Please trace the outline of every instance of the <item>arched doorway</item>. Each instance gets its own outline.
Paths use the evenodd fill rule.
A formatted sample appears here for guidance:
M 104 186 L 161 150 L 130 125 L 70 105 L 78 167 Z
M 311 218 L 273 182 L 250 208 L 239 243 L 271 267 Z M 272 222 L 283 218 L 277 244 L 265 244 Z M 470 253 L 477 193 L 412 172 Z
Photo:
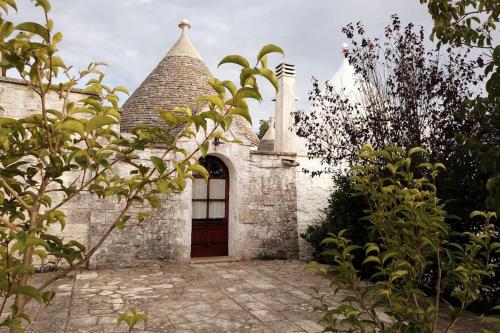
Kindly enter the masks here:
M 222 160 L 213 156 L 208 156 L 204 158 L 200 158 L 199 163 L 205 167 L 209 173 L 208 181 L 196 174 L 193 182 L 192 201 L 192 222 L 191 257 L 221 256 L 228 256 L 228 224 L 229 202 L 229 174 L 228 169 Z

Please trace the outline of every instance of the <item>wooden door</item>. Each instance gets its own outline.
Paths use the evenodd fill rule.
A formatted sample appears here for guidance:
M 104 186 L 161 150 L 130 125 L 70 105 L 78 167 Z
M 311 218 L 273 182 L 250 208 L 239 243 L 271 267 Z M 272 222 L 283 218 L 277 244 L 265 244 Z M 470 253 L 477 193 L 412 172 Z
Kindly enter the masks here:
M 213 156 L 208 156 L 198 161 L 209 171 L 209 176 L 208 181 L 196 175 L 193 184 L 192 211 L 192 222 L 191 257 L 221 256 L 228 256 L 228 222 L 229 200 L 229 175 L 228 170 L 222 160 Z

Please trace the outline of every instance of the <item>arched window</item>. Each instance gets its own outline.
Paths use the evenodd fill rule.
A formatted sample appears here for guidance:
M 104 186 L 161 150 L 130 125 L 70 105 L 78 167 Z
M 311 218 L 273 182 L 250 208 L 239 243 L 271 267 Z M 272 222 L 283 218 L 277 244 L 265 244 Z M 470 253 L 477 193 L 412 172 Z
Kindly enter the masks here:
M 207 181 L 199 175 L 195 175 L 195 178 L 193 188 L 193 220 L 202 219 L 200 220 L 211 219 L 220 219 L 226 217 L 226 202 L 228 192 L 226 188 L 228 184 L 228 175 L 227 168 L 221 160 L 212 156 L 207 156 L 206 158 L 200 159 L 199 163 L 205 167 L 209 173 L 209 179 Z

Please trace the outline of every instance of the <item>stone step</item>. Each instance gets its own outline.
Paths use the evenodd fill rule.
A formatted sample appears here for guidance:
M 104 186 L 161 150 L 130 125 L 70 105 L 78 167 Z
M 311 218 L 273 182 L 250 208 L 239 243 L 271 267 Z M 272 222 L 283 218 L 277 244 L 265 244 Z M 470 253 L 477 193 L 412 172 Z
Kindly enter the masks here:
M 240 260 L 230 256 L 214 256 L 212 257 L 197 257 L 191 258 L 190 263 L 193 264 L 200 264 L 215 263 L 236 262 Z

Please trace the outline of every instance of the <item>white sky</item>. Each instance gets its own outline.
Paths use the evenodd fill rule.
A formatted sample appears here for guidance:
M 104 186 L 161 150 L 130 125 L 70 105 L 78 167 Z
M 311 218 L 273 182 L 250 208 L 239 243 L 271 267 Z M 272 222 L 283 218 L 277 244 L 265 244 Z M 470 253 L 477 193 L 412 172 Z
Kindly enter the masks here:
M 110 65 L 106 70 L 108 85 L 122 85 L 133 91 L 146 77 L 179 37 L 180 31 L 176 26 L 182 18 L 187 18 L 193 26 L 189 32 L 191 39 L 214 75 L 220 79 L 235 79 L 235 68 L 228 65 L 216 69 L 217 62 L 227 54 L 241 54 L 253 60 L 261 46 L 272 42 L 283 48 L 286 54 L 285 61 L 297 65 L 297 83 L 298 109 L 306 109 L 308 92 L 311 86 L 311 77 L 315 76 L 322 81 L 327 81 L 341 64 L 340 45 L 346 40 L 341 32 L 341 27 L 350 22 L 362 21 L 366 27 L 367 34 L 374 37 L 382 37 L 384 26 L 390 22 L 390 15 L 396 13 L 400 15 L 403 25 L 409 22 L 421 25 L 430 33 L 431 21 L 425 5 L 421 5 L 419 0 L 255 0 L 251 1 L 231 0 L 52 0 L 52 18 L 55 22 L 55 30 L 63 32 L 64 38 L 59 47 L 66 64 L 82 68 L 92 61 L 104 61 Z M 265 101 L 260 105 L 253 105 L 252 112 L 255 129 L 259 119 L 267 118 L 274 113 L 273 90 L 267 85 L 261 85 Z M 33 8 L 31 1 L 18 0 L 20 7 L 16 20 L 41 20 L 41 11 Z M 270 65 L 274 66 L 283 61 L 281 57 L 275 56 L 270 59 Z

